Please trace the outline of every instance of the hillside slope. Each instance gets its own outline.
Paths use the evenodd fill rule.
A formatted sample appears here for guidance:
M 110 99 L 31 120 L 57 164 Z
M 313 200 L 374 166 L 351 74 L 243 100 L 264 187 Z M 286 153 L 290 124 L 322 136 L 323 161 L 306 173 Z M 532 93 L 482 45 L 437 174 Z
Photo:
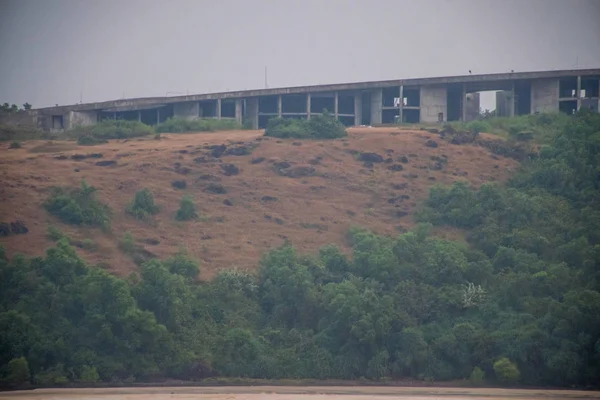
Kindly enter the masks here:
M 392 128 L 352 128 L 347 139 L 328 141 L 312 141 L 280 140 L 262 137 L 262 131 L 238 131 L 190 134 L 164 135 L 162 140 L 145 139 L 118 141 L 92 147 L 78 146 L 73 142 L 28 141 L 19 149 L 2 148 L 0 183 L 0 222 L 23 221 L 30 231 L 26 234 L 0 238 L 9 255 L 20 252 L 30 255 L 42 255 L 52 243 L 47 237 L 48 226 L 55 225 L 73 239 L 91 238 L 99 247 L 93 251 L 78 249 L 83 258 L 92 263 L 105 265 L 112 272 L 123 275 L 135 270 L 136 264 L 117 247 L 124 232 L 129 231 L 146 250 L 161 258 L 174 254 L 181 248 L 201 261 L 201 278 L 209 279 L 218 269 L 234 267 L 254 269 L 262 253 L 289 240 L 300 252 L 313 252 L 323 245 L 333 243 L 345 248 L 344 234 L 351 225 L 365 226 L 381 234 L 393 234 L 414 225 L 412 214 L 434 184 L 449 184 L 462 178 L 477 186 L 486 181 L 504 181 L 518 164 L 514 160 L 493 155 L 486 149 L 473 145 L 453 145 L 430 133 Z M 78 186 L 83 178 L 98 189 L 98 197 L 109 205 L 113 211 L 111 232 L 62 224 L 42 207 L 52 186 Z M 126 216 L 124 209 L 141 188 L 150 188 L 161 209 L 152 225 Z M 202 218 L 191 222 L 178 222 L 173 219 L 183 194 L 193 194 Z M 381 155 L 388 162 L 363 163 L 357 154 L 366 152 Z M 225 164 L 237 165 L 240 173 L 227 175 Z M 174 180 L 186 180 L 186 189 L 177 189 L 172 186 Z M 218 145 L 227 145 L 227 150 L 217 158 L 212 158 L 224 149 Z M 113 161 L 112 165 L 100 166 L 95 163 Z M 436 141 L 437 147 L 427 146 L 429 140 Z M 452 235 L 452 231 L 437 231 L 443 235 Z M 76 160 L 93 153 L 98 155 Z

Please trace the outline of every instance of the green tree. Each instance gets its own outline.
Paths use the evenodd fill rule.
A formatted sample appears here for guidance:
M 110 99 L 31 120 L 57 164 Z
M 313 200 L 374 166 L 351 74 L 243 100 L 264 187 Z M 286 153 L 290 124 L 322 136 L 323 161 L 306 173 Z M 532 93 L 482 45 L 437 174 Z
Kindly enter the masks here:
M 30 382 L 30 372 L 28 363 L 25 357 L 20 357 L 11 360 L 8 364 L 6 369 L 7 371 L 6 377 L 3 379 L 6 383 L 12 386 L 19 386 Z
M 503 383 L 509 384 L 513 384 L 518 382 L 520 378 L 520 373 L 518 368 L 516 364 L 512 363 L 508 358 L 502 357 L 495 362 L 493 366 L 497 379 Z

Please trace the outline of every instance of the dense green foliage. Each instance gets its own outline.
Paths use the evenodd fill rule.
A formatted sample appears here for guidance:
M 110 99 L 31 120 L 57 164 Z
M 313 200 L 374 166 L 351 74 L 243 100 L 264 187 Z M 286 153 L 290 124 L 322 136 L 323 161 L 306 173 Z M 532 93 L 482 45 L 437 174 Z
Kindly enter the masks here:
M 159 207 L 155 203 L 154 196 L 147 187 L 136 192 L 133 202 L 129 204 L 126 208 L 126 212 L 131 215 L 138 219 L 143 220 L 147 220 L 153 215 L 159 212 Z
M 175 219 L 181 221 L 186 221 L 194 219 L 198 217 L 193 197 L 190 195 L 184 195 L 180 202 L 180 208 L 176 211 Z
M 164 261 L 150 260 L 141 264 L 139 272 L 125 281 L 82 262 L 64 238 L 42 258 L 6 257 L 0 247 L 0 381 L 19 385 L 30 374 L 34 382 L 51 385 L 72 382 L 156 380 L 162 378 L 199 379 L 212 375 L 259 378 L 372 379 L 409 377 L 430 380 L 464 379 L 476 386 L 485 381 L 508 385 L 598 385 L 600 374 L 600 116 L 582 112 L 542 149 L 538 158 L 527 162 L 508 185 L 485 184 L 476 191 L 461 183 L 449 188 L 434 188 L 420 216 L 425 222 L 393 239 L 356 228 L 348 232 L 354 255 L 346 258 L 336 247 L 326 246 L 315 256 L 301 256 L 289 244 L 265 254 L 256 275 L 234 270 L 222 271 L 211 282 L 197 283 L 198 264 L 183 253 Z M 468 235 L 466 243 L 431 237 L 431 224 L 462 227 Z
M 274 118 L 269 119 L 265 132 L 265 136 L 269 136 L 281 138 L 326 139 L 333 139 L 347 136 L 344 125 L 326 111 L 321 115 L 312 115 L 309 120 L 303 119 L 296 119 Z
M 524 115 L 512 117 L 487 117 L 465 123 L 461 122 L 451 122 L 447 124 L 454 129 L 469 131 L 475 133 L 491 133 L 508 138 L 517 140 L 534 138 L 541 141 L 551 140 L 558 134 L 564 130 L 571 121 L 571 117 L 563 113 L 551 113 Z
M 197 132 L 204 132 L 241 129 L 241 126 L 233 119 L 222 119 L 210 118 L 189 120 L 184 118 L 172 117 L 156 126 L 156 132 L 161 133 L 174 133 Z
M 69 190 L 64 188 L 58 187 L 53 188 L 52 193 L 44 204 L 47 211 L 61 219 L 63 222 L 78 225 L 90 225 L 99 226 L 106 229 L 110 228 L 110 210 L 108 206 L 100 201 L 95 196 L 96 188 L 88 184 L 84 179 L 81 183 L 81 187 Z
M 154 133 L 154 128 L 138 121 L 122 120 L 118 120 L 108 119 L 91 126 L 77 126 L 66 132 L 66 136 L 77 139 L 79 145 L 91 145 L 104 143 L 110 139 L 123 139 L 144 136 Z

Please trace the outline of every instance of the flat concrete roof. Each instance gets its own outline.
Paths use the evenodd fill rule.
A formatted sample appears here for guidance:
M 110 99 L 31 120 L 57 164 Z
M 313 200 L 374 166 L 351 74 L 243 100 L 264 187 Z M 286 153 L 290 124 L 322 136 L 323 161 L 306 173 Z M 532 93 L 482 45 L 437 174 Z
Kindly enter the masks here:
M 582 69 L 526 72 L 516 72 L 485 74 L 473 74 L 456 76 L 421 78 L 391 80 L 304 86 L 248 90 L 216 93 L 188 95 L 183 96 L 134 98 L 100 102 L 79 104 L 41 108 L 37 110 L 45 114 L 60 114 L 70 111 L 117 110 L 132 110 L 153 108 L 175 103 L 221 99 L 229 99 L 291 94 L 313 93 L 352 90 L 361 90 L 399 86 L 426 86 L 464 84 L 475 87 L 490 87 L 490 84 L 521 80 L 544 79 L 583 76 L 600 76 L 600 68 L 596 69 Z

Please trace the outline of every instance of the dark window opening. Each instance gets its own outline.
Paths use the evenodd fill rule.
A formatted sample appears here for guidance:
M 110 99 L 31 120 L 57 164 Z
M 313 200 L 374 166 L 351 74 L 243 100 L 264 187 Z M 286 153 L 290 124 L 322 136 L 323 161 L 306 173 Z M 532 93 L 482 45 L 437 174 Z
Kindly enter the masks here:
M 600 97 L 600 78 L 582 78 L 581 83 L 581 98 L 591 98 Z
M 216 112 L 217 106 L 217 102 L 218 101 L 215 100 L 211 101 L 203 101 L 199 103 L 199 114 L 201 118 L 212 118 L 217 116 Z
M 53 115 L 52 118 L 52 128 L 55 129 L 64 129 L 63 116 L 61 115 Z
M 147 125 L 156 125 L 157 121 L 157 109 L 148 109 L 146 110 L 142 110 L 140 111 L 141 115 L 141 122 Z
M 353 126 L 354 124 L 354 117 L 350 116 L 341 116 L 337 119 L 345 126 Z
M 568 78 L 560 79 L 559 84 L 559 98 L 572 98 L 576 97 L 577 85 L 577 77 L 570 77 Z
M 397 87 L 393 87 L 383 88 L 382 91 L 382 103 L 383 107 L 393 107 L 395 106 L 394 101 L 396 99 L 400 96 L 400 88 L 398 85 Z
M 259 97 L 259 113 L 268 113 L 277 114 L 278 112 L 278 97 L 276 96 L 266 96 L 262 97 Z
M 418 88 L 404 88 L 403 95 L 403 102 L 404 106 L 413 107 L 419 107 L 420 105 L 420 89 Z
M 313 95 L 311 98 L 311 114 L 316 114 L 321 113 L 326 110 L 330 113 L 334 113 L 335 101 L 334 96 L 328 97 L 319 97 Z
M 235 118 L 235 101 L 227 101 L 223 100 L 221 104 L 221 117 L 224 118 Z
M 420 110 L 416 109 L 405 109 L 407 110 L 403 110 L 403 116 L 404 122 L 409 123 L 419 123 L 420 121 Z
M 569 100 L 567 101 L 559 101 L 559 111 L 570 115 L 575 113 L 577 110 L 577 100 Z
M 282 113 L 307 113 L 307 100 L 306 95 L 286 95 L 282 97 Z
M 338 114 L 341 114 L 354 115 L 354 96 L 352 95 L 345 95 L 339 94 L 338 97 Z
M 392 124 L 397 122 L 397 117 L 400 114 L 398 109 L 386 109 L 382 110 L 382 124 Z

